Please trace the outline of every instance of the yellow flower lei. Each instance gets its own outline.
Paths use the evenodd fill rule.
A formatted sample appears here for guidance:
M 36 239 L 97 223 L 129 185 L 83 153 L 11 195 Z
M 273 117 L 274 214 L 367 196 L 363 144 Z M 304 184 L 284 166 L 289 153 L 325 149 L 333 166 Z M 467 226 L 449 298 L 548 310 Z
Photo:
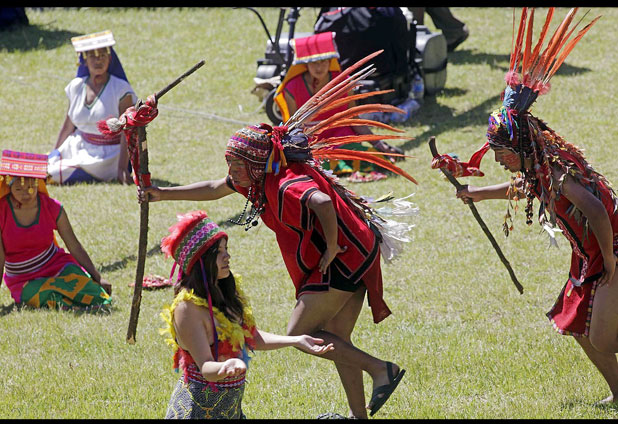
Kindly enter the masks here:
M 240 297 L 243 304 L 243 314 L 242 321 L 245 325 L 246 329 L 239 323 L 230 321 L 223 313 L 213 306 L 213 314 L 218 323 L 217 328 L 217 339 L 222 342 L 228 341 L 231 345 L 234 352 L 240 351 L 244 347 L 245 341 L 245 337 L 252 338 L 252 331 L 255 326 L 255 323 L 252 311 L 240 286 L 243 279 L 239 276 L 235 276 L 236 284 L 236 289 Z M 173 314 L 176 307 L 180 302 L 186 301 L 190 301 L 198 306 L 202 306 L 208 309 L 208 301 L 196 295 L 193 289 L 189 291 L 183 288 L 176 296 L 171 305 L 165 305 L 159 316 L 167 323 L 166 328 L 159 328 L 159 334 L 164 335 L 169 333 L 170 337 L 166 338 L 165 342 L 172 347 L 175 353 L 179 347 L 176 341 L 176 333 L 173 324 Z

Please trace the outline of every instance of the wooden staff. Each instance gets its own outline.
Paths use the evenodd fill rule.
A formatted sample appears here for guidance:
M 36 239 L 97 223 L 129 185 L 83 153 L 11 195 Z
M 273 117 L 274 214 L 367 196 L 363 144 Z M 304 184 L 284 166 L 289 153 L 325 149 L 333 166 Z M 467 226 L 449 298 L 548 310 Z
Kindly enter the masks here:
M 133 298 L 127 335 L 127 342 L 130 344 L 135 344 L 135 337 L 141 302 L 144 272 L 147 249 L 148 218 L 149 216 L 149 204 L 148 199 L 140 204 L 140 228 L 138 250 L 138 256 L 135 281 Z M 139 157 L 139 171 L 135 170 L 138 174 L 138 180 L 140 188 L 144 189 L 144 182 L 141 176 L 149 174 L 148 163 L 148 155 L 146 133 L 146 127 L 138 127 L 138 141 L 137 146 Z M 163 89 L 155 94 L 155 100 L 157 101 L 165 94 L 177 85 L 188 76 L 204 65 L 205 61 L 201 60 L 189 70 Z M 135 107 L 137 109 L 143 102 L 139 99 Z
M 508 271 L 512 280 L 521 295 L 523 293 L 523 287 L 517 279 L 513 270 L 490 231 L 480 216 L 473 202 L 470 200 L 465 202 L 470 208 L 475 218 L 496 251 L 500 259 Z M 450 171 L 444 168 L 440 168 L 440 169 L 449 181 L 455 186 L 458 191 L 464 188 L 450 172 Z M 435 138 L 433 135 L 429 140 L 429 147 L 434 158 L 439 157 L 437 149 L 435 145 Z

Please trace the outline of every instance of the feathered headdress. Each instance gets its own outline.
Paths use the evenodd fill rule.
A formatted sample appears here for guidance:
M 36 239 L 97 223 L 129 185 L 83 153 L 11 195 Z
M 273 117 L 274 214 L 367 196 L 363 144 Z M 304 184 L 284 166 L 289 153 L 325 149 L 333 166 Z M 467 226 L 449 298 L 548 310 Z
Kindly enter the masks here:
M 327 138 L 318 140 L 317 135 L 328 129 L 343 126 L 373 126 L 396 132 L 404 132 L 391 126 L 370 119 L 358 119 L 358 115 L 374 112 L 389 112 L 406 113 L 402 110 L 389 104 L 366 104 L 350 108 L 316 124 L 312 123 L 312 119 L 322 113 L 353 101 L 388 92 L 393 90 L 377 91 L 353 95 L 342 98 L 349 91 L 362 84 L 359 82 L 376 72 L 373 64 L 355 73 L 354 72 L 377 55 L 382 54 L 382 49 L 367 56 L 345 70 L 316 93 L 305 103 L 280 127 L 273 127 L 273 156 L 269 161 L 270 166 L 266 170 L 278 169 L 278 163 L 283 164 L 286 159 L 286 146 L 291 153 L 305 151 L 307 156 L 319 161 L 324 159 L 359 160 L 370 162 L 403 176 L 416 184 L 416 180 L 405 171 L 379 156 L 404 156 L 400 154 L 352 150 L 340 148 L 346 144 L 388 139 L 411 139 L 407 136 L 369 134 Z M 285 143 L 293 138 L 285 135 L 294 133 L 300 135 L 295 129 L 299 129 L 307 140 L 306 145 L 297 137 L 294 143 Z
M 472 175 L 483 176 L 479 169 L 481 159 L 490 146 L 503 147 L 516 151 L 522 156 L 530 151 L 530 146 L 523 146 L 523 139 L 518 133 L 521 128 L 520 117 L 528 111 L 539 95 L 547 93 L 550 88 L 550 80 L 579 41 L 601 16 L 598 16 L 578 32 L 576 36 L 569 40 L 581 20 L 571 28 L 577 8 L 572 8 L 555 31 L 543 50 L 543 44 L 548 34 L 555 8 L 549 8 L 537 42 L 533 47 L 534 8 L 524 8 L 521 13 L 518 29 L 515 31 L 515 9 L 513 13 L 513 32 L 509 68 L 505 76 L 507 86 L 503 93 L 503 105 L 490 115 L 487 135 L 488 141 L 476 152 L 468 163 L 463 163 L 447 154 L 433 159 L 432 168 L 446 167 L 450 170 L 456 170 L 455 177 Z M 468 164 L 472 164 L 472 169 L 468 169 Z
M 589 186 L 595 196 L 600 197 L 600 187 L 606 187 L 615 203 L 616 199 L 609 182 L 589 165 L 580 149 L 565 140 L 542 121 L 528 111 L 539 95 L 547 93 L 550 88 L 549 82 L 575 46 L 600 17 L 594 19 L 571 38 L 579 22 L 571 28 L 577 8 L 572 8 L 549 39 L 547 46 L 543 47 L 555 9 L 549 8 L 537 42 L 533 48 L 534 9 L 522 8 L 517 31 L 515 31 L 515 11 L 513 15 L 513 33 L 509 69 L 505 77 L 507 85 L 504 91 L 502 106 L 490 114 L 487 135 L 488 141 L 474 154 L 477 171 L 482 157 L 489 147 L 506 148 L 520 156 L 521 170 L 519 175 L 523 175 L 523 191 L 527 197 L 526 214 L 526 224 L 532 225 L 532 204 L 536 194 L 532 191 L 538 187 L 540 203 L 539 222 L 553 240 L 553 230 L 556 224 L 555 202 L 556 194 L 551 185 L 538 184 L 539 181 L 548 181 L 551 166 L 562 168 L 562 172 Z M 444 167 L 453 168 L 460 162 L 448 156 L 441 156 L 433 159 L 432 168 Z M 512 229 L 511 204 L 509 199 L 503 229 L 507 236 Z M 510 196 L 517 200 L 514 186 L 516 179 L 511 177 Z M 532 169 L 525 169 L 525 157 L 533 160 Z M 462 173 L 467 170 L 462 165 Z
M 266 173 L 278 174 L 281 169 L 287 166 L 289 161 L 304 162 L 311 164 L 334 184 L 339 185 L 322 171 L 319 162 L 326 159 L 351 160 L 360 160 L 376 164 L 408 179 L 416 184 L 416 180 L 405 171 L 379 156 L 405 157 L 401 154 L 351 150 L 342 148 L 345 144 L 384 139 L 410 139 L 410 137 L 398 135 L 378 135 L 374 134 L 333 137 L 318 139 L 317 134 L 333 127 L 369 125 L 397 132 L 403 131 L 373 120 L 356 118 L 361 114 L 379 111 L 405 113 L 392 105 L 376 104 L 367 104 L 350 108 L 316 124 L 312 119 L 327 110 L 338 107 L 349 102 L 386 92 L 384 91 L 372 92 L 342 97 L 375 71 L 374 65 L 370 65 L 355 73 L 352 73 L 384 50 L 381 50 L 367 56 L 345 70 L 316 93 L 305 103 L 283 125 L 273 127 L 263 123 L 258 125 L 245 127 L 237 131 L 228 141 L 225 155 L 243 160 L 246 164 L 248 173 L 252 181 L 247 200 L 254 206 L 248 218 L 241 223 L 242 216 L 235 223 L 250 228 L 250 224 L 263 207 L 262 190 L 263 179 Z

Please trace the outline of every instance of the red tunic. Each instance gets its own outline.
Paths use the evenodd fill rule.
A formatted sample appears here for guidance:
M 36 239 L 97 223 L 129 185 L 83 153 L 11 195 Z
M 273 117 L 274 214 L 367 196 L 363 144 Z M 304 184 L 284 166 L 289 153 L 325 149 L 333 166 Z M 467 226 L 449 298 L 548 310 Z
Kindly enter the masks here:
M 597 282 L 604 270 L 603 256 L 596 238 L 590 227 L 585 235 L 583 224 L 572 213 L 575 206 L 563 195 L 558 192 L 555 203 L 555 210 L 557 218 L 557 224 L 571 244 L 572 249 L 571 264 L 569 272 L 569 277 L 554 306 L 547 314 L 557 331 L 561 334 L 579 336 L 588 335 L 590 321 L 592 313 L 592 305 Z M 602 202 L 609 216 L 613 231 L 613 240 L 614 252 L 618 255 L 618 212 L 614 213 L 614 203 L 607 188 L 600 182 L 599 187 Z
M 261 217 L 265 225 L 275 232 L 284 262 L 296 289 L 296 298 L 305 293 L 329 291 L 331 276 L 331 271 L 333 267 L 350 282 L 355 284 L 362 279 L 367 291 L 374 322 L 378 323 L 392 313 L 383 299 L 379 241 L 366 222 L 360 219 L 334 190 L 328 181 L 312 167 L 303 163 L 292 163 L 277 174 L 267 173 L 264 185 L 266 205 Z M 331 198 L 337 216 L 338 226 L 338 243 L 340 247 L 347 246 L 347 250 L 334 258 L 325 274 L 321 274 L 318 267 L 319 260 L 326 248 L 326 242 L 321 225 L 315 214 L 308 206 L 308 201 L 317 191 L 321 191 Z M 249 189 L 234 185 L 228 180 L 233 189 L 246 197 Z

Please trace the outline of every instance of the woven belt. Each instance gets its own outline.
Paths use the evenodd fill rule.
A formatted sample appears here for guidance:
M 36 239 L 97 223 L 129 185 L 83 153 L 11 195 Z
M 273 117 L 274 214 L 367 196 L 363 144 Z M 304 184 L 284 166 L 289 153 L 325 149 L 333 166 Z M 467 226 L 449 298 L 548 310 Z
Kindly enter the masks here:
M 86 133 L 82 131 L 79 131 L 80 135 L 82 136 L 84 140 L 91 144 L 96 145 L 115 145 L 120 144 L 121 138 L 120 134 L 113 137 L 113 138 L 109 139 L 102 135 L 98 134 Z
M 5 271 L 7 275 L 11 276 L 30 273 L 38 270 L 48 262 L 54 255 L 58 251 L 58 247 L 52 243 L 45 251 L 34 257 L 25 261 L 19 262 L 13 262 L 5 261 Z

